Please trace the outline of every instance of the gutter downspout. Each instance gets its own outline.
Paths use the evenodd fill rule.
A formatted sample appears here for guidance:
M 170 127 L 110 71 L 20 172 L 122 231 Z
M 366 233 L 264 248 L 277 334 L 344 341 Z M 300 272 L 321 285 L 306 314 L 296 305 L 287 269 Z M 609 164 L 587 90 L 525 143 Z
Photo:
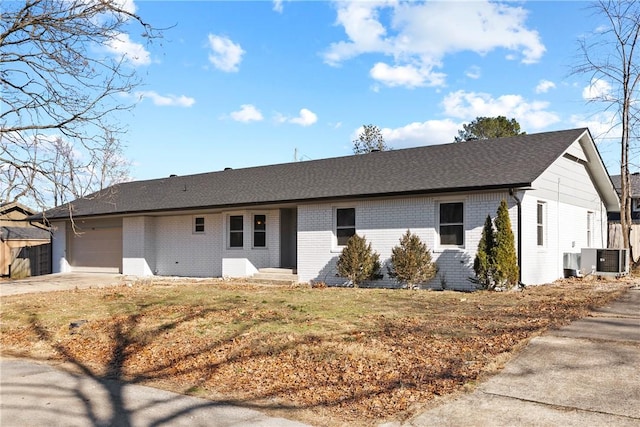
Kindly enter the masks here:
M 521 200 L 517 196 L 515 189 L 511 188 L 510 187 L 509 192 L 510 196 L 515 200 L 517 207 L 517 262 L 519 271 L 518 284 L 521 288 L 524 284 L 522 282 L 522 218 L 522 213 Z

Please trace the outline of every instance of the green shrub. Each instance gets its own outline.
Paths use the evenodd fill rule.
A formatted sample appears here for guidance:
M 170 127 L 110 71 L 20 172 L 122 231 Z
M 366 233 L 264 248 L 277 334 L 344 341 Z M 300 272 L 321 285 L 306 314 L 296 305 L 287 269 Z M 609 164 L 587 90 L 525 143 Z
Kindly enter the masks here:
M 490 216 L 487 216 L 474 261 L 475 278 L 469 279 L 482 289 L 493 289 L 497 287 L 510 289 L 519 283 L 519 271 L 515 246 L 515 241 L 512 229 L 506 200 L 502 199 L 497 211 L 495 222 L 495 232 Z
M 477 252 L 474 262 L 475 279 L 473 281 L 482 289 L 495 289 L 495 283 L 494 279 L 495 273 L 495 238 L 492 220 L 490 215 L 487 215 L 480 240 L 478 245 Z
M 437 266 L 432 260 L 430 251 L 417 235 L 413 234 L 408 230 L 400 239 L 400 243 L 392 249 L 391 261 L 391 265 L 388 269 L 389 275 L 404 285 L 408 289 L 417 288 L 419 284 L 427 282 L 433 278 L 437 272 Z
M 511 288 L 518 284 L 519 272 L 515 242 L 508 211 L 507 201 L 503 198 L 497 212 L 497 216 L 495 222 L 496 231 L 495 236 L 495 265 L 496 269 L 495 274 L 496 285 L 502 287 Z
M 375 279 L 379 277 L 380 267 L 379 254 L 372 250 L 370 242 L 367 244 L 366 239 L 355 234 L 348 240 L 347 244 L 343 249 L 338 259 L 337 264 L 338 275 L 348 279 L 356 288 L 364 281 Z

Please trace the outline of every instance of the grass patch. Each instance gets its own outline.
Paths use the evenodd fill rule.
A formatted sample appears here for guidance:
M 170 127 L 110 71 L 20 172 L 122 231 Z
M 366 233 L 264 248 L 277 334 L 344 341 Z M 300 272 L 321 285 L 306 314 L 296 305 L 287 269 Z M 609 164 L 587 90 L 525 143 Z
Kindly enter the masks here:
M 2 354 L 70 362 L 101 377 L 115 378 L 199 396 L 273 408 L 287 408 L 285 416 L 320 425 L 369 424 L 408 415 L 434 397 L 461 391 L 504 363 L 507 354 L 521 347 L 529 338 L 549 328 L 559 327 L 618 297 L 631 283 L 625 280 L 587 282 L 571 280 L 552 285 L 528 288 L 522 292 L 488 292 L 466 293 L 370 289 L 266 287 L 217 282 L 150 284 L 2 297 L 0 339 Z M 72 329 L 70 323 L 87 320 Z

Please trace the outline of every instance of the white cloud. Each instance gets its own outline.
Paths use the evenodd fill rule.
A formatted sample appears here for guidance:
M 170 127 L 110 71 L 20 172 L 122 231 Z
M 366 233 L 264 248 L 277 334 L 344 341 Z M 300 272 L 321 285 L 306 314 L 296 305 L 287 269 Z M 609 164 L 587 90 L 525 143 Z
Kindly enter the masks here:
M 599 79 L 593 79 L 588 86 L 583 89 L 582 94 L 583 99 L 588 101 L 603 100 L 611 100 L 611 94 L 612 88 L 609 83 L 603 80 Z
M 139 91 L 141 92 L 136 92 L 136 96 L 141 99 L 148 98 L 157 106 L 170 106 L 187 107 L 191 107 L 195 103 L 195 99 L 193 98 L 182 95 L 178 96 L 170 94 L 168 95 L 161 95 L 154 91 Z
M 442 67 L 445 56 L 462 51 L 470 51 L 482 55 L 497 49 L 505 49 L 509 55 L 520 59 L 522 63 L 533 63 L 538 62 L 546 50 L 537 31 L 529 29 L 526 25 L 527 11 L 523 8 L 502 3 L 493 3 L 486 1 L 460 2 L 400 2 L 390 0 L 375 2 L 338 2 L 336 24 L 344 28 L 348 40 L 332 43 L 324 53 L 324 62 L 334 66 L 344 61 L 364 53 L 377 53 L 393 57 L 394 68 L 411 67 L 427 75 L 433 74 L 433 69 Z M 403 85 L 405 81 L 412 87 L 416 86 L 415 80 L 401 77 L 397 80 L 390 80 L 387 72 L 385 84 Z M 464 31 L 452 31 L 451 22 L 464 22 Z M 431 84 L 444 84 L 444 74 L 438 73 L 438 79 L 432 79 Z M 388 28 L 381 22 L 390 22 Z M 379 76 L 371 71 L 372 77 Z
M 463 125 L 446 118 L 445 120 L 428 120 L 424 122 L 413 122 L 397 128 L 380 128 L 381 132 L 386 144 L 394 149 L 399 149 L 420 146 L 435 145 L 453 142 L 458 130 Z M 359 135 L 363 132 L 363 127 L 361 126 L 352 132 L 350 139 L 353 140 L 358 139 Z
M 298 117 L 288 117 L 280 113 L 276 113 L 274 119 L 278 123 L 288 123 L 297 124 L 301 126 L 306 127 L 315 124 L 317 121 L 317 115 L 311 111 L 305 108 L 302 108 L 299 113 Z
M 432 70 L 423 68 L 419 69 L 412 65 L 400 66 L 390 66 L 384 63 L 378 62 L 374 66 L 370 71 L 371 77 L 380 82 L 388 86 L 403 86 L 411 88 L 423 86 L 439 86 L 444 85 L 445 75 L 441 73 L 432 72 Z
M 273 10 L 279 13 L 282 13 L 283 11 L 283 0 L 273 0 Z
M 615 112 L 609 111 L 605 111 L 587 116 L 581 115 L 572 115 L 569 120 L 574 127 L 588 127 L 592 136 L 597 143 L 601 141 L 604 143 L 612 141 L 619 146 L 620 136 L 622 131 L 619 121 Z
M 480 67 L 476 66 L 471 66 L 465 71 L 465 75 L 470 78 L 473 79 L 479 79 L 481 76 L 481 71 Z
M 240 110 L 230 113 L 230 116 L 233 120 L 241 122 L 246 123 L 254 121 L 262 121 L 263 117 L 262 113 L 253 105 L 249 104 L 242 104 Z
M 461 119 L 467 123 L 478 117 L 493 117 L 502 115 L 508 118 L 515 118 L 521 126 L 523 130 L 529 132 L 545 128 L 561 120 L 556 113 L 547 110 L 549 106 L 549 102 L 533 101 L 528 101 L 519 95 L 503 95 L 497 98 L 485 93 L 466 92 L 461 90 L 447 94 L 443 101 L 444 115 Z
M 209 61 L 219 70 L 227 72 L 237 72 L 240 63 L 245 52 L 240 45 L 235 43 L 227 37 L 223 36 L 219 36 L 212 34 L 208 35 L 209 46 L 211 50 L 209 57 Z
M 396 149 L 418 146 L 434 145 L 453 142 L 454 138 L 457 134 L 462 125 L 449 119 L 443 120 L 430 120 L 423 122 L 414 122 L 398 128 L 385 128 L 381 129 L 385 142 L 390 146 Z
M 313 124 L 317 122 L 317 115 L 311 111 L 305 108 L 302 108 L 299 113 L 299 117 L 291 118 L 289 121 L 292 123 L 300 125 L 305 127 Z
M 149 53 L 142 44 L 131 41 L 129 35 L 125 33 L 120 33 L 107 42 L 105 46 L 108 51 L 114 54 L 124 57 L 127 61 L 131 62 L 134 66 L 147 65 L 151 63 L 150 55 Z
M 541 80 L 536 87 L 535 90 L 536 93 L 545 93 L 549 91 L 550 89 L 554 89 L 556 87 L 555 83 L 552 82 L 548 80 Z

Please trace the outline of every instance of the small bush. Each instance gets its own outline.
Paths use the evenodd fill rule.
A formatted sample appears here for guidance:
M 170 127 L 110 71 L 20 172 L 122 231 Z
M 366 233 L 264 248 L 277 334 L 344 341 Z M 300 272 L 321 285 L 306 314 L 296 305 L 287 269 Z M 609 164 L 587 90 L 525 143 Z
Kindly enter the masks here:
M 437 272 L 437 266 L 432 260 L 430 251 L 417 235 L 413 234 L 408 230 L 400 240 L 400 244 L 392 249 L 391 262 L 392 266 L 388 268 L 389 275 L 404 285 L 409 289 L 417 288 L 419 284 L 427 282 L 433 278 Z
M 347 244 L 343 249 L 338 259 L 337 264 L 338 275 L 348 279 L 354 287 L 358 287 L 363 281 L 379 278 L 380 267 L 379 254 L 372 250 L 370 242 L 367 244 L 366 239 L 355 234 L 348 240 Z

